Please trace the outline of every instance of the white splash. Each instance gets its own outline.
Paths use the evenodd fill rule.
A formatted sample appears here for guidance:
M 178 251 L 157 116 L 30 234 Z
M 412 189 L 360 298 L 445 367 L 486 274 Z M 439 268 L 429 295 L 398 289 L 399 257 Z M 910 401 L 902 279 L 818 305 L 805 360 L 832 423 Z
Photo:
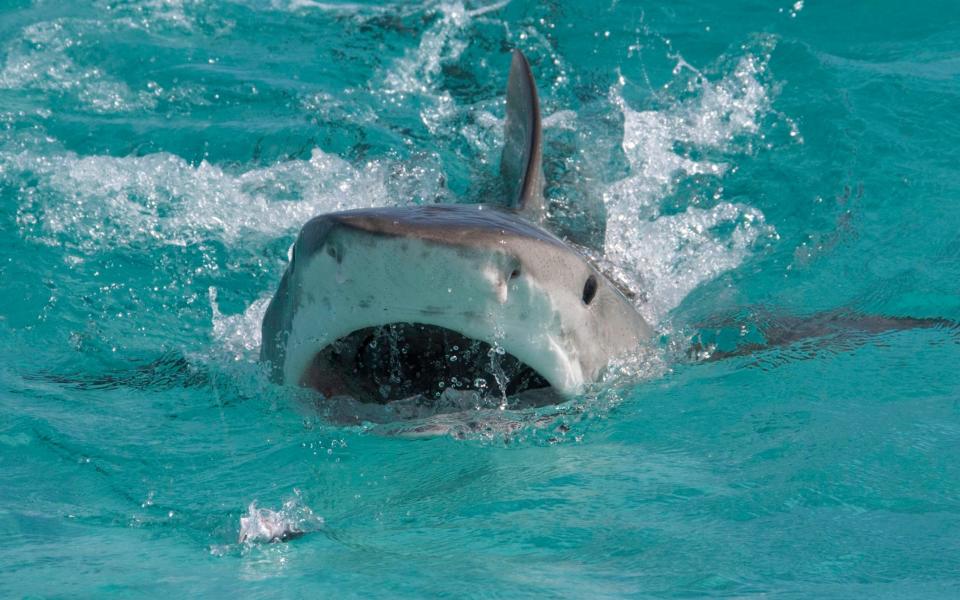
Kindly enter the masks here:
M 760 119 L 770 110 L 768 92 L 759 79 L 766 67 L 765 63 L 751 54 L 740 59 L 732 73 L 714 83 L 698 72 L 691 98 L 674 103 L 661 111 L 635 111 L 621 98 L 619 86 L 612 89 L 611 98 L 624 114 L 624 133 L 622 147 L 632 169 L 629 176 L 609 186 L 603 195 L 607 212 L 606 241 L 607 259 L 632 276 L 650 300 L 639 307 L 651 322 L 657 323 L 697 286 L 740 264 L 761 236 L 774 234 L 760 211 L 748 206 L 716 200 L 711 208 L 688 207 L 683 213 L 661 215 L 660 201 L 672 194 L 681 178 L 700 175 L 719 177 L 727 171 L 729 165 L 704 159 L 695 160 L 677 152 L 676 145 L 681 144 L 701 150 L 729 150 L 738 138 L 758 133 Z M 731 229 L 732 233 L 719 233 Z
M 290 160 L 237 173 L 203 161 L 196 166 L 169 152 L 127 157 L 79 156 L 72 152 L 53 153 L 49 150 L 38 152 L 31 150 L 0 154 L 0 180 L 28 173 L 37 181 L 23 192 L 17 219 L 25 235 L 56 243 L 64 238 L 88 251 L 140 241 L 181 246 L 215 238 L 231 245 L 250 232 L 271 237 L 297 228 L 317 214 L 350 208 L 378 206 L 396 199 L 391 186 L 404 183 L 390 178 L 404 175 L 402 169 L 389 169 L 377 160 L 355 167 L 339 157 L 314 149 L 309 160 Z
M 293 11 L 304 9 L 313 9 L 325 12 L 355 16 L 359 14 L 378 14 L 390 11 L 397 7 L 387 4 L 379 6 L 347 2 L 323 2 L 315 0 L 273 0 L 272 4 L 274 8 Z
M 437 82 L 444 63 L 454 63 L 469 45 L 469 36 L 464 35 L 473 20 L 504 7 L 509 4 L 509 0 L 504 0 L 469 10 L 462 2 L 441 2 L 433 9 L 440 15 L 436 22 L 423 33 L 417 48 L 409 51 L 401 58 L 395 60 L 385 76 L 384 93 L 394 102 L 403 103 L 408 96 L 414 95 L 422 97 L 425 105 L 420 111 L 421 120 L 432 135 L 436 134 L 457 112 L 456 102 L 448 91 L 439 89 Z
M 262 542 L 270 543 L 288 540 L 301 535 L 321 529 L 324 524 L 324 518 L 314 514 L 310 508 L 303 504 L 299 491 L 295 490 L 293 497 L 287 499 L 280 510 L 276 511 L 265 508 L 258 508 L 255 500 L 249 504 L 247 514 L 239 519 L 240 527 L 239 531 L 238 542 L 242 544 L 250 544 Z
M 224 315 L 220 310 L 217 300 L 217 289 L 211 286 L 208 291 L 208 295 L 212 310 L 212 337 L 219 345 L 219 350 L 235 361 L 255 361 L 259 354 L 261 339 L 261 324 L 272 294 L 262 296 L 247 307 L 243 313 L 232 315 Z
M 85 67 L 77 64 L 70 56 L 71 49 L 86 43 L 85 39 L 68 28 L 65 20 L 33 23 L 26 27 L 6 46 L 5 59 L 0 70 L 0 89 L 30 89 L 68 93 L 74 95 L 80 103 L 94 112 L 120 112 L 155 107 L 155 99 L 148 91 L 134 92 L 125 83 L 113 79 L 99 67 Z
M 109 11 L 115 21 L 120 22 L 137 29 L 146 30 L 156 29 L 160 26 L 171 26 L 186 30 L 194 30 L 196 23 L 187 9 L 195 9 L 204 5 L 203 0 L 100 0 L 95 5 L 98 10 Z

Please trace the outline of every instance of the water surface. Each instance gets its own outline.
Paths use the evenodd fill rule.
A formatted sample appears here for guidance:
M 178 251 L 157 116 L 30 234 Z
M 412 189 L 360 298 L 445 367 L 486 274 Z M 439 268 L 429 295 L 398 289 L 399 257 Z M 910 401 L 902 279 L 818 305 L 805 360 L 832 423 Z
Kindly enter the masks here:
M 716 596 L 953 598 L 960 592 L 960 357 L 956 331 L 947 324 L 868 332 L 852 326 L 714 362 L 690 358 L 691 339 L 733 352 L 825 314 L 960 320 L 960 220 L 956 149 L 960 142 L 960 9 L 952 2 L 429 2 L 392 4 L 299 0 L 100 0 L 68 3 L 16 0 L 0 8 L 0 593 L 5 596 L 372 596 L 611 597 Z M 417 442 L 329 423 L 307 397 L 269 384 L 257 363 L 259 321 L 300 225 L 315 214 L 347 208 L 481 200 L 497 173 L 509 52 L 516 46 L 528 54 L 539 84 L 545 118 L 545 167 L 553 218 L 584 240 L 604 239 L 609 263 L 641 293 L 638 306 L 660 334 L 626 384 L 601 388 L 547 415 L 508 414 L 489 425 Z M 252 514 L 290 521 L 307 534 L 286 543 L 240 540 L 241 523 Z

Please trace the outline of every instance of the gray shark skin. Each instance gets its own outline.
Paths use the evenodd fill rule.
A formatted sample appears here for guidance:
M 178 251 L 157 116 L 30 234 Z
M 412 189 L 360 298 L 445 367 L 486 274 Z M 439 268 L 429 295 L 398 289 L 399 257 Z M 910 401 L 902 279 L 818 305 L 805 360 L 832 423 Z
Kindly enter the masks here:
M 653 334 L 630 301 L 578 251 L 542 226 L 541 124 L 536 90 L 527 60 L 515 50 L 507 93 L 506 144 L 500 166 L 507 198 L 486 205 L 431 205 L 345 211 L 318 216 L 304 225 L 294 245 L 291 260 L 263 318 L 261 360 L 269 364 L 274 381 L 315 388 L 328 398 L 345 394 L 364 401 L 385 402 L 415 395 L 436 400 L 445 386 L 503 396 L 549 387 L 561 400 L 575 395 L 600 378 L 612 360 L 630 355 Z

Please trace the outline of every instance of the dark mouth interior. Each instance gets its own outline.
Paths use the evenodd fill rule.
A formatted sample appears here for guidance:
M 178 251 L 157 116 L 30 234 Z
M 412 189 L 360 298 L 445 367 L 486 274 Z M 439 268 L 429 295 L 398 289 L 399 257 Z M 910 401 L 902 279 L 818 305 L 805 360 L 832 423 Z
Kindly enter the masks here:
M 386 403 L 415 397 L 423 401 L 437 401 L 456 393 L 474 393 L 480 403 L 512 407 L 511 399 L 532 390 L 552 391 L 548 382 L 533 369 L 503 349 L 444 328 L 422 324 L 397 323 L 357 330 L 318 352 L 304 377 L 303 383 L 318 390 L 327 397 L 346 395 L 363 402 Z M 558 399 L 551 394 L 534 394 L 555 404 Z M 543 399 L 536 404 L 548 403 Z

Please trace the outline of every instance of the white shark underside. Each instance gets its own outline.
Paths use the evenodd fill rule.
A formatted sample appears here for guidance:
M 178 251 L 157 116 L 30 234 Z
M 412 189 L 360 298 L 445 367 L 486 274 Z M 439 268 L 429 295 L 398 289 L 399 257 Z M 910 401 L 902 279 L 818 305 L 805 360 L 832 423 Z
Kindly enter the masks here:
M 263 320 L 261 358 L 270 364 L 275 380 L 317 388 L 327 397 L 346 394 L 381 403 L 409 393 L 438 398 L 445 384 L 498 394 L 548 386 L 565 398 L 576 394 L 599 377 L 612 359 L 633 353 L 652 333 L 629 300 L 579 252 L 540 226 L 543 213 L 539 106 L 528 63 L 515 51 L 508 87 L 506 141 L 501 168 L 506 185 L 506 200 L 496 205 L 439 205 L 347 211 L 316 217 L 303 227 L 293 249 L 291 261 Z

